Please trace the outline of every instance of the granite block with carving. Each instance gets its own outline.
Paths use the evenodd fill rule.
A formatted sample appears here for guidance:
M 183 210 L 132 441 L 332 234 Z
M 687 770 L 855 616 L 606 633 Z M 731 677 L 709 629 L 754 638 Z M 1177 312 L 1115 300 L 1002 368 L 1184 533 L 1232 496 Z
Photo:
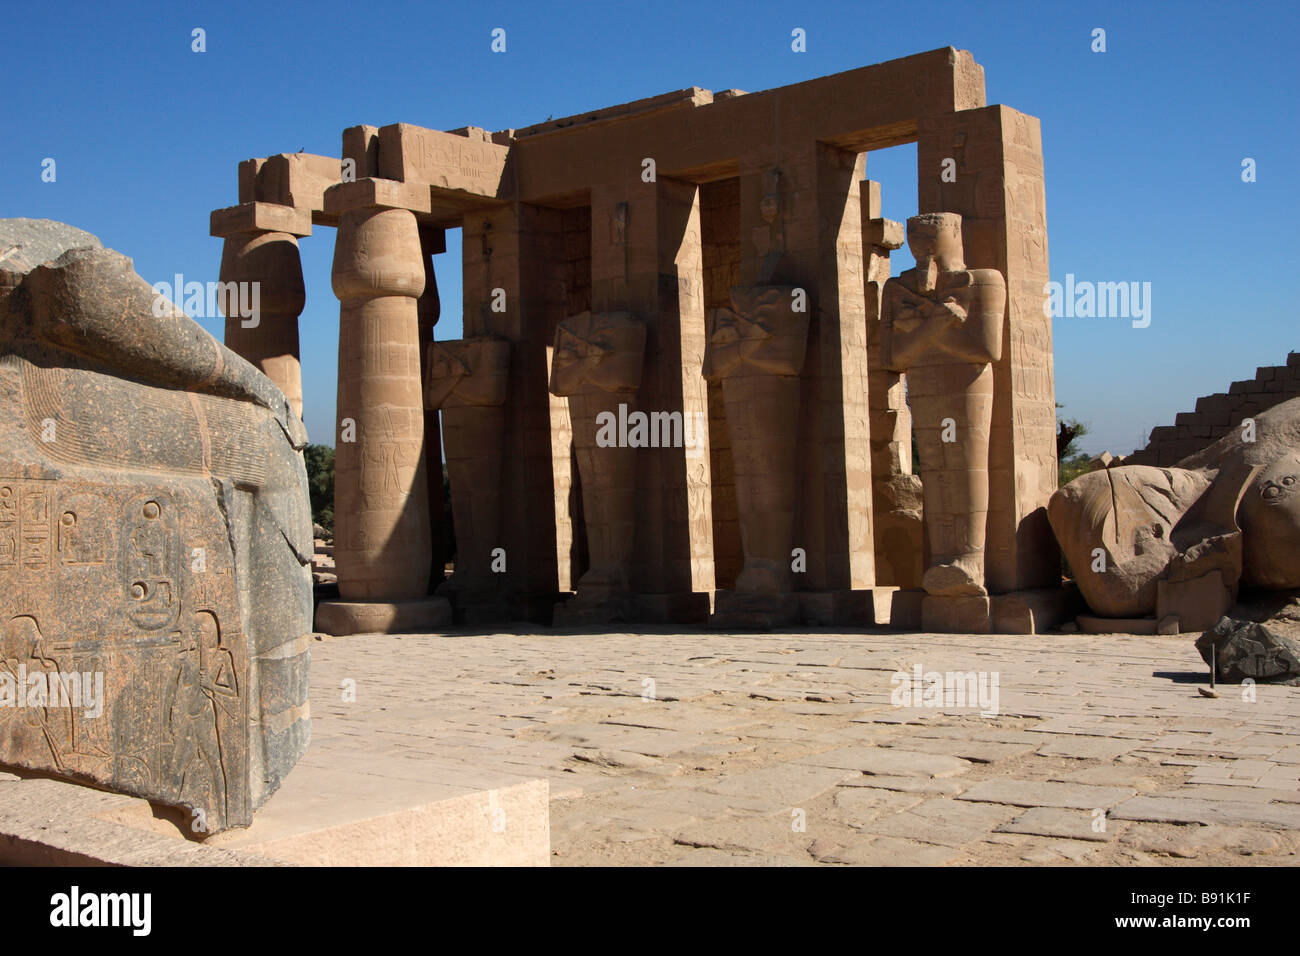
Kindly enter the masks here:
M 0 219 L 0 764 L 44 771 L 187 809 L 195 831 L 245 826 L 306 750 L 310 735 L 308 699 L 312 534 L 304 463 L 305 429 L 280 389 L 169 303 L 160 302 L 126 257 L 102 247 L 95 237 L 57 222 Z

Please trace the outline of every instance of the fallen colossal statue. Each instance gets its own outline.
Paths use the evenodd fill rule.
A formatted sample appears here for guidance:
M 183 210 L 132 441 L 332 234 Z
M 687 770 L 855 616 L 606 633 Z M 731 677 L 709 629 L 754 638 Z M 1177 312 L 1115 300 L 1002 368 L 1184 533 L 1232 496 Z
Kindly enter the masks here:
M 307 749 L 312 534 L 302 450 L 307 438 L 301 421 L 272 382 L 177 309 L 154 310 L 155 293 L 127 259 L 80 230 L 44 220 L 0 220 L 0 763 L 78 779 L 189 810 L 191 830 L 212 832 L 246 824 Z M 85 701 L 86 684 L 102 687 L 101 700 Z
M 1242 587 L 1258 592 L 1300 588 L 1300 398 L 1270 408 L 1211 446 L 1170 468 L 1122 466 L 1094 471 L 1072 481 L 1053 495 L 1048 508 L 1050 522 L 1085 600 L 1096 615 L 1113 618 L 1177 615 L 1181 631 L 1210 629 L 1234 603 Z

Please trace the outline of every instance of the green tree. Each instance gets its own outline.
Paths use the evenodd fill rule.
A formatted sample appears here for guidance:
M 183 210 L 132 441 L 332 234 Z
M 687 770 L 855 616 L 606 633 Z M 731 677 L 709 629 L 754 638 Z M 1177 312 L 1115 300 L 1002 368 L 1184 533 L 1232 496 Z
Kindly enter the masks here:
M 304 456 L 306 467 L 311 505 L 314 522 L 324 527 L 329 534 L 333 535 L 334 513 L 335 452 L 330 446 L 308 444 L 304 450 Z
M 1077 441 L 1090 432 L 1088 425 L 1076 419 L 1058 416 L 1057 425 L 1058 485 L 1062 486 L 1089 470 L 1090 456 L 1078 449 Z M 1061 409 L 1066 406 L 1056 402 L 1056 408 Z

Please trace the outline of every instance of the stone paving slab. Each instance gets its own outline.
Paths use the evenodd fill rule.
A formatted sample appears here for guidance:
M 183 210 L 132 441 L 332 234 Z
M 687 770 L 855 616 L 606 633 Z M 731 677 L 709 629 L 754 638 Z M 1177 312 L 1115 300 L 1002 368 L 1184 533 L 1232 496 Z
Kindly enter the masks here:
M 1024 807 L 1052 807 L 1082 809 L 1107 808 L 1135 795 L 1135 791 L 1126 788 L 1055 782 L 1011 779 L 993 779 L 979 782 L 962 794 L 957 799 L 1007 804 Z
M 1117 819 L 1159 822 L 1212 824 L 1216 823 L 1237 824 L 1255 823 L 1278 829 L 1300 830 L 1300 807 L 1292 804 L 1263 803 L 1247 800 L 1217 800 L 1189 797 L 1144 796 L 1131 798 L 1113 809 L 1111 815 Z
M 451 783 L 500 775 L 549 781 L 553 859 L 555 865 L 1152 865 L 1300 864 L 1300 689 L 1259 684 L 1254 702 L 1230 692 L 1211 700 L 1196 693 L 1206 671 L 1190 636 L 1042 635 L 1037 638 L 873 632 L 680 633 L 652 628 L 633 634 L 553 633 L 362 636 L 318 641 L 313 650 L 313 712 L 324 760 L 346 760 L 353 773 L 383 776 L 386 763 L 410 774 Z M 974 706 L 892 707 L 894 676 L 922 672 L 993 672 L 1000 678 L 997 715 L 982 717 Z M 356 680 L 356 700 L 340 700 L 340 681 Z M 1106 832 L 1092 832 L 1093 809 L 1106 810 Z
M 879 747 L 858 747 L 841 749 L 802 758 L 799 762 L 817 766 L 841 768 L 869 774 L 878 774 L 890 776 L 913 776 L 939 778 L 952 777 L 966 772 L 970 767 L 970 762 L 950 755 L 915 752 L 899 749 Z
M 1026 834 L 1049 837 L 1056 837 L 1103 842 L 1114 839 L 1115 827 L 1109 826 L 1099 829 L 1097 816 L 1087 811 L 1050 807 L 1033 807 L 1014 819 L 999 826 L 997 832 Z

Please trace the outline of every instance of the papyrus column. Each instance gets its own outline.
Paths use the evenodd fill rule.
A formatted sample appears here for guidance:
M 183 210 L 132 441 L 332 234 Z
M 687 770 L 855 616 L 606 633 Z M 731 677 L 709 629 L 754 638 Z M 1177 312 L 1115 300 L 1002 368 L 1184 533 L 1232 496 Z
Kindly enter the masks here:
M 302 417 L 302 381 L 300 361 L 298 320 L 305 303 L 305 290 L 297 238 L 311 234 L 310 211 L 270 203 L 252 202 L 212 212 L 210 234 L 225 239 L 219 278 L 225 286 L 219 299 L 226 318 L 224 340 L 228 348 L 258 367 L 284 393 L 296 415 Z M 256 315 L 241 314 L 241 308 L 256 304 Z
M 340 318 L 335 501 L 335 556 L 341 596 L 345 599 L 403 600 L 424 597 L 429 581 L 431 554 L 417 301 L 424 289 L 425 274 L 416 219 L 411 207 L 420 207 L 419 189 L 380 180 L 364 180 L 333 187 L 326 199 L 341 213 L 332 274 L 333 289 L 341 304 Z

